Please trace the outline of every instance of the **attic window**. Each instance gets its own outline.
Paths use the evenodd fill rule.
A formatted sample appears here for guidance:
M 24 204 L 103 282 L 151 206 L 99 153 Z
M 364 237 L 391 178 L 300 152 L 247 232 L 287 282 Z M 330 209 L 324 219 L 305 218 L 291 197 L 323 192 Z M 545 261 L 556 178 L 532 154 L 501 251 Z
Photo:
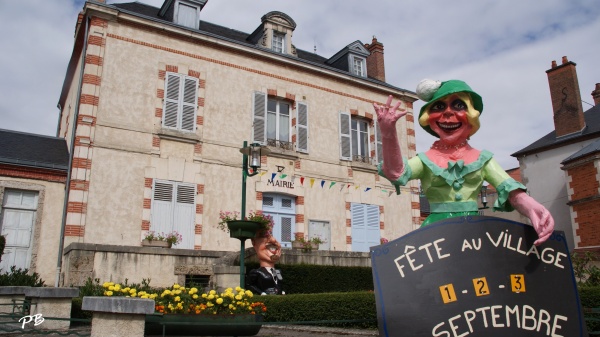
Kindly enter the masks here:
M 276 52 L 283 53 L 285 52 L 285 35 L 281 33 L 273 31 L 272 46 L 272 50 Z
M 362 77 L 366 77 L 366 70 L 365 59 L 357 56 L 351 55 L 350 56 L 350 61 L 351 67 L 350 71 L 354 74 Z
M 177 1 L 175 9 L 175 22 L 180 25 L 195 29 L 199 29 L 199 22 L 200 6 L 189 2 Z

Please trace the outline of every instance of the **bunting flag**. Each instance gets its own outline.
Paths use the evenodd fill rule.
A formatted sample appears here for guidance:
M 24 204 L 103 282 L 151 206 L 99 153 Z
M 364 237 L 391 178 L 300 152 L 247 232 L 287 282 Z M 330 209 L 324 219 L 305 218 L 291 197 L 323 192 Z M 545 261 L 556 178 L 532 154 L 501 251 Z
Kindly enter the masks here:
M 310 187 L 312 188 L 315 181 L 314 177 L 313 179 L 312 177 L 310 180 Z
M 330 184 L 329 188 L 331 189 L 336 183 L 337 182 L 332 181 Z
M 320 184 L 321 186 L 322 189 L 325 183 L 325 180 L 322 180 Z
M 393 191 L 390 191 L 388 195 L 389 198 L 393 193 Z
M 280 179 L 285 179 L 283 178 L 287 177 L 287 174 L 281 174 Z
M 364 192 L 367 192 L 372 189 L 369 187 L 365 189 Z
M 361 185 L 356 185 L 355 188 L 355 190 L 361 187 L 359 186 Z
M 300 184 L 303 185 L 304 181 L 304 177 L 300 177 Z
M 260 173 L 259 176 L 261 177 L 267 173 L 267 171 L 264 171 Z
M 275 180 L 274 179 L 276 175 L 276 173 L 272 173 L 271 180 Z
M 343 190 L 344 186 L 342 183 L 340 190 L 340 192 Z

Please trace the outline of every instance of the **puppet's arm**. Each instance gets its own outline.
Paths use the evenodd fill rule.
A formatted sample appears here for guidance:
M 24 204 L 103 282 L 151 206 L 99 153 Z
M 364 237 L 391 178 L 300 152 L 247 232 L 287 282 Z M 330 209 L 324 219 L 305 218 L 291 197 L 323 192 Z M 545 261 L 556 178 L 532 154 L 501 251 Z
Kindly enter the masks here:
M 382 170 L 386 177 L 391 181 L 395 181 L 402 175 L 404 168 L 400 146 L 397 135 L 396 126 L 397 121 L 406 114 L 406 110 L 397 110 L 401 103 L 399 100 L 394 106 L 391 106 L 392 100 L 392 96 L 390 95 L 385 106 L 380 106 L 376 103 L 373 104 L 377 115 L 377 120 L 382 138 L 383 156 L 383 165 Z
M 542 205 L 536 201 L 522 190 L 518 189 L 510 192 L 509 199 L 510 204 L 521 214 L 529 218 L 538 235 L 538 239 L 533 244 L 538 245 L 546 241 L 552 233 L 554 229 L 554 220 L 549 211 Z

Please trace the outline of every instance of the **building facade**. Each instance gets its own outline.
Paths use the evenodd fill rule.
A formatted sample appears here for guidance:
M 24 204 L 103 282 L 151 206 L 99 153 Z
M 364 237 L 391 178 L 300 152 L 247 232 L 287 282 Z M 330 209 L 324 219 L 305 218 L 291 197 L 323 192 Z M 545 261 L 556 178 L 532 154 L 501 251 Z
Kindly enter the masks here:
M 399 124 L 398 131 L 404 153 L 415 156 L 413 103 L 417 98 L 413 92 L 395 87 L 385 82 L 383 45 L 374 38 L 369 45 L 354 40 L 329 59 L 297 48 L 291 39 L 297 24 L 285 13 L 271 11 L 258 20 L 256 30 L 248 34 L 199 20 L 200 12 L 208 1 L 166 0 L 161 9 L 137 3 L 111 4 L 87 1 L 79 18 L 72 54 L 59 102 L 61 110 L 59 137 L 73 138 L 71 177 L 65 225 L 65 245 L 88 244 L 138 248 L 143 237 L 150 231 L 180 233 L 184 239 L 175 249 L 190 251 L 239 251 L 239 242 L 218 228 L 220 211 L 239 211 L 241 207 L 242 157 L 240 150 L 244 142 L 261 144 L 271 151 L 262 157 L 260 172 L 247 180 L 246 210 L 271 214 L 275 220 L 274 234 L 284 247 L 290 247 L 294 236 L 312 237 L 318 235 L 327 242 L 320 248 L 344 252 L 366 252 L 383 238 L 394 239 L 420 226 L 418 186 L 414 181 L 397 196 L 391 185 L 377 174 L 376 165 L 381 157 L 381 147 L 372 102 L 382 103 L 392 94 L 409 113 Z M 95 260 L 89 263 L 95 277 L 122 279 L 150 275 L 154 266 L 138 263 L 128 276 L 126 266 L 110 267 Z
M 575 64 L 563 56 L 560 66 L 554 60 L 551 67 L 547 72 L 552 102 L 555 130 L 526 147 L 513 154 L 519 161 L 523 179 L 531 196 L 544 205 L 554 217 L 556 229 L 564 231 L 569 249 L 576 250 L 600 247 L 600 220 L 597 216 L 599 208 L 598 199 L 600 197 L 597 148 L 600 137 L 600 85 L 591 93 L 596 105 L 584 112 Z

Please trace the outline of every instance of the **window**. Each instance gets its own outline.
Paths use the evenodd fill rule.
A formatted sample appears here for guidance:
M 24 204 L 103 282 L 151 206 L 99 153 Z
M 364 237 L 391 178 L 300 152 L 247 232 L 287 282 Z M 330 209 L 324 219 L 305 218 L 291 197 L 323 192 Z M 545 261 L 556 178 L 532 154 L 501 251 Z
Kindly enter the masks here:
M 351 203 L 351 211 L 352 251 L 365 252 L 369 252 L 370 247 L 375 246 L 380 244 L 380 231 L 379 210 L 379 206 L 375 205 L 367 204 Z
M 0 220 L 1 232 L 6 238 L 6 242 L 0 268 L 4 271 L 8 271 L 12 265 L 24 269 L 30 267 L 33 232 L 35 222 L 38 203 L 38 192 L 6 189 L 5 191 Z
M 356 75 L 363 77 L 366 77 L 366 73 L 365 60 L 366 59 L 352 55 L 350 55 L 351 72 Z
M 371 163 L 371 159 L 369 139 L 369 128 L 370 122 L 366 119 L 359 117 L 352 116 L 348 113 L 344 112 L 340 112 L 340 147 L 341 151 L 340 158 L 344 160 L 349 160 L 367 163 Z
M 283 53 L 285 52 L 285 35 L 281 33 L 273 31 L 272 46 L 272 50 L 276 52 Z
M 191 28 L 198 29 L 199 27 L 199 18 L 200 8 L 192 4 L 179 1 L 176 6 L 176 11 L 175 15 L 177 24 Z
M 163 120 L 163 127 L 168 128 L 191 132 L 195 131 L 196 121 L 197 97 L 198 79 L 196 78 L 170 72 L 166 74 L 165 85 L 165 92 Z
M 292 151 L 290 140 L 290 104 L 286 102 L 280 101 L 273 99 L 268 99 L 267 108 L 267 144 L 270 146 L 278 146 Z
M 357 118 L 351 118 L 351 127 L 352 149 L 352 155 L 353 161 L 369 162 L 368 160 L 369 156 L 368 151 L 368 122 L 365 120 Z
M 253 97 L 253 132 L 252 141 L 265 145 L 282 148 L 286 150 L 293 150 L 292 135 L 294 130 L 291 125 L 291 120 L 293 112 L 293 107 L 291 102 L 275 98 L 267 98 L 266 94 L 262 92 L 254 92 Z M 301 152 L 308 153 L 308 105 L 303 102 L 296 102 L 296 124 L 295 128 L 296 136 L 296 151 Z
M 182 242 L 173 248 L 192 249 L 194 248 L 195 229 L 195 196 L 196 194 L 195 185 L 170 181 L 166 181 L 154 180 L 151 214 L 151 230 L 160 233 L 168 233 L 175 231 L 182 235 Z
M 280 243 L 284 247 L 291 247 L 291 243 L 295 229 L 295 198 L 289 196 L 277 194 L 265 194 L 263 197 L 263 213 L 272 216 L 275 224 L 273 230 L 273 235 Z

